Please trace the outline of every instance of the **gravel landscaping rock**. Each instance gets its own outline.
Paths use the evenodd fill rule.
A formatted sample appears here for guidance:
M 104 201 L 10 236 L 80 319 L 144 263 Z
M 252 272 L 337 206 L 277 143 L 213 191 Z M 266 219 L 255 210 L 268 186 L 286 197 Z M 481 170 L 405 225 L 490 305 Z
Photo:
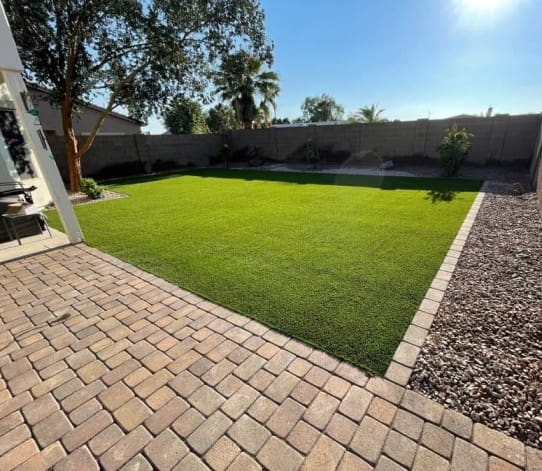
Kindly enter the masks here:
M 76 205 L 89 204 L 103 201 L 108 200 L 124 198 L 128 197 L 128 196 L 111 190 L 105 189 L 102 198 L 98 199 L 91 199 L 84 193 L 73 193 L 69 194 L 69 198 L 72 204 L 72 205 Z
M 489 189 L 463 251 L 429 335 L 416 362 L 409 387 L 490 427 L 501 430 L 531 446 L 542 449 L 542 219 L 536 205 L 535 193 L 515 194 L 519 187 L 496 185 Z

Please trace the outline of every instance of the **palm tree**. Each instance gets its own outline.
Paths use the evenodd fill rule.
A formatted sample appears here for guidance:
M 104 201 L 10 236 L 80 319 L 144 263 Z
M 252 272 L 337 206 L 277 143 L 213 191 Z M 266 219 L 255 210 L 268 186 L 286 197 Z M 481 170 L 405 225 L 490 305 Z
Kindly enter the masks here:
M 381 117 L 381 114 L 386 110 L 382 109 L 377 109 L 376 105 L 372 104 L 374 105 L 361 107 L 355 115 L 354 114 L 353 120 L 357 122 L 368 123 L 372 123 L 385 122 L 389 120 Z
M 272 71 L 262 71 L 263 63 L 260 59 L 249 55 L 244 50 L 225 59 L 216 80 L 217 90 L 223 101 L 229 101 L 235 110 L 237 118 L 245 129 L 252 129 L 254 121 L 262 120 L 266 123 L 271 122 L 271 111 L 275 112 L 275 100 L 280 90 L 278 83 L 279 79 L 278 74 Z

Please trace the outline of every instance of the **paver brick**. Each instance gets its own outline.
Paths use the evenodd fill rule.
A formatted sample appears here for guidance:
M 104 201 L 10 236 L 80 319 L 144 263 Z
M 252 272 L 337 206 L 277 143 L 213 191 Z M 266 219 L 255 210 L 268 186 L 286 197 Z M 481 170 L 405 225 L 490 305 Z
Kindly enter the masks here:
M 405 471 L 405 468 L 389 458 L 385 455 L 381 455 L 377 463 L 375 468 L 370 467 L 371 471 L 373 469 L 376 471 Z
M 392 430 L 388 435 L 383 451 L 387 455 L 392 458 L 397 462 L 408 468 L 412 466 L 416 452 L 417 446 L 416 442 L 397 432 Z
M 180 438 L 170 430 L 166 429 L 145 447 L 145 452 L 149 459 L 156 468 L 166 471 L 171 469 L 187 454 L 189 450 Z
M 185 438 L 188 436 L 205 421 L 205 417 L 200 414 L 196 409 L 190 408 L 175 421 L 172 426 L 176 433 Z
M 198 453 L 202 455 L 209 450 L 214 443 L 222 436 L 231 425 L 232 421 L 220 411 L 217 411 L 201 424 L 195 431 L 191 433 L 187 440 L 190 446 Z
M 28 439 L 11 450 L 1 457 L 0 458 L 0 469 L 3 471 L 9 471 L 15 468 L 19 465 L 23 463 L 39 452 L 39 451 L 33 439 Z
M 16 471 L 48 471 L 52 469 L 54 465 L 64 458 L 66 454 L 59 442 L 55 442 L 39 452 L 23 463 L 16 468 Z
M 98 396 L 104 407 L 110 411 L 114 411 L 124 404 L 134 396 L 134 394 L 123 382 L 119 382 L 101 392 Z
M 14 377 L 8 381 L 8 385 L 10 390 L 13 395 L 17 395 L 32 388 L 32 387 L 41 382 L 41 380 L 39 376 L 35 370 L 28 370 Z
M 277 376 L 265 391 L 265 394 L 270 398 L 279 403 L 281 403 L 291 392 L 300 380 L 299 378 L 288 372 L 284 371 Z
M 262 468 L 257 462 L 245 453 L 240 453 L 237 457 L 232 464 L 228 467 L 228 471 L 260 471 Z
M 215 386 L 234 370 L 238 366 L 227 359 L 223 359 L 204 374 L 201 379 L 205 382 L 211 386 Z
M 105 411 L 101 411 L 62 437 L 62 442 L 69 453 L 87 442 L 111 424 L 113 420 L 110 414 Z
M 322 434 L 310 452 L 303 464 L 303 469 L 308 470 L 312 470 L 317 469 L 322 471 L 327 470 L 334 471 L 337 467 L 344 453 L 344 448 L 334 441 Z
M 26 405 L 22 408 L 22 412 L 26 420 L 30 425 L 34 425 L 48 416 L 59 409 L 59 405 L 50 393 L 46 395 L 42 396 L 31 402 Z
M 382 378 L 377 377 L 373 377 L 367 382 L 366 386 L 367 390 L 385 399 L 394 404 L 398 404 L 400 403 L 404 393 L 404 389 L 401 387 L 393 383 Z
M 435 471 L 449 471 L 449 466 L 448 461 L 435 453 L 421 446 L 417 450 L 416 457 L 412 469 L 414 471 L 424 471 L 428 470 Z
M 225 397 L 229 397 L 235 393 L 244 383 L 231 373 L 225 378 L 216 386 L 216 390 Z M 249 383 L 254 387 L 255 387 L 253 383 Z
M 338 442 L 345 446 L 349 444 L 357 428 L 357 424 L 344 416 L 340 414 L 336 413 L 328 424 L 326 428 L 326 434 L 327 434 Z
M 458 438 L 455 440 L 451 464 L 451 471 L 486 471 L 488 466 L 488 454 L 481 449 L 464 440 Z
M 295 356 L 291 353 L 285 350 L 281 350 L 273 356 L 265 365 L 264 368 L 274 374 L 277 375 L 287 368 L 290 363 L 295 359 Z
M 447 458 L 451 456 L 453 448 L 454 436 L 445 430 L 430 423 L 426 423 L 422 434 L 421 443 L 431 450 Z
M 470 439 L 472 435 L 473 424 L 472 420 L 468 417 L 458 412 L 449 409 L 445 409 L 443 416 L 442 422 L 442 426 L 456 435 L 460 436 L 466 439 Z
M 156 351 L 144 357 L 141 361 L 145 367 L 147 367 L 150 371 L 155 372 L 163 368 L 167 365 L 172 362 L 172 359 L 165 354 L 159 351 Z
M 340 403 L 336 398 L 322 391 L 320 391 L 314 400 L 306 411 L 303 417 L 308 423 L 321 430 L 325 428 Z
M 0 436 L 4 435 L 17 426 L 24 422 L 23 417 L 20 412 L 16 411 L 7 416 L 0 420 Z
M 240 378 L 245 381 L 249 379 L 265 364 L 265 360 L 258 355 L 252 354 L 245 360 L 234 370 L 234 374 Z
M 137 427 L 145 421 L 153 412 L 138 398 L 132 398 L 113 413 L 116 421 L 124 430 L 129 432 Z
M 312 366 L 310 362 L 301 358 L 297 358 L 288 366 L 287 370 L 298 377 L 302 377 L 309 371 Z
M 241 451 L 237 445 L 227 437 L 221 437 L 205 455 L 205 460 L 212 469 L 216 471 L 224 471 L 234 460 Z
M 192 406 L 193 406 L 206 416 L 210 415 L 220 407 L 225 401 L 225 399 L 213 389 L 206 385 L 203 385 L 188 398 L 188 400 Z
M 188 371 L 185 370 L 169 381 L 168 385 L 184 398 L 187 398 L 202 386 L 203 382 L 198 378 Z
M 103 384 L 98 380 L 75 392 L 61 401 L 62 409 L 67 412 L 71 412 L 94 397 L 102 392 L 105 388 Z
M 94 398 L 89 401 L 83 404 L 74 410 L 68 415 L 70 420 L 74 426 L 79 425 L 87 420 L 91 417 L 100 412 L 103 408 L 100 402 Z
M 301 455 L 283 441 L 275 437 L 271 437 L 260 451 L 257 456 L 258 461 L 267 469 L 271 471 L 294 471 L 299 469 L 302 463 L 303 459 Z
M 137 395 L 142 398 L 146 398 L 166 384 L 174 377 L 167 369 L 163 369 L 156 372 L 152 375 L 148 377 L 136 386 L 134 390 Z
M 43 448 L 49 445 L 59 439 L 72 430 L 73 427 L 68 419 L 62 411 L 56 411 L 38 423 L 33 428 L 33 433 L 40 446 Z
M 350 447 L 353 450 L 360 456 L 371 463 L 376 463 L 384 445 L 388 431 L 387 427 L 379 422 L 370 417 L 366 416 L 362 421 L 352 440 Z
M 172 471 L 208 471 L 209 468 L 193 453 L 188 453 L 181 461 Z
M 348 417 L 355 421 L 360 421 L 365 414 L 373 398 L 373 395 L 364 389 L 356 386 L 352 386 L 349 391 L 340 404 L 339 411 Z
M 268 421 L 267 426 L 274 434 L 282 438 L 285 438 L 303 415 L 306 409 L 301 405 L 292 399 L 288 398 L 280 405 Z
M 348 391 L 351 385 L 343 379 L 337 376 L 331 376 L 324 386 L 325 391 L 340 399 L 344 397 Z
M 234 419 L 239 418 L 251 405 L 257 398 L 259 394 L 255 389 L 245 384 L 222 405 L 221 409 L 229 416 Z
M 443 416 L 444 408 L 443 406 L 420 394 L 413 391 L 407 390 L 402 401 L 402 407 L 431 422 L 438 424 Z
M 168 386 L 164 386 L 159 389 L 146 398 L 145 401 L 148 406 L 155 411 L 159 409 L 172 399 L 178 395 Z
M 110 448 L 121 439 L 125 435 L 117 424 L 112 424 L 99 433 L 89 441 L 89 447 L 93 454 L 97 456 L 101 455 L 103 453 Z
M 119 471 L 153 471 L 153 466 L 149 462 L 143 455 L 139 453 L 135 456 L 122 467 Z
M 393 429 L 397 430 L 403 434 L 417 441 L 421 434 L 423 429 L 424 421 L 415 415 L 411 413 L 401 409 L 399 409 L 395 417 L 393 424 Z
M 489 471 L 520 471 L 524 468 L 520 468 L 510 463 L 499 458 L 494 456 L 490 456 L 489 461 Z
M 145 426 L 155 435 L 162 431 L 170 425 L 190 407 L 184 400 L 179 397 L 174 397 L 169 402 L 148 418 L 145 420 Z
M 519 441 L 497 431 L 491 429 L 481 424 L 475 424 L 473 430 L 473 443 L 478 446 L 510 462 L 519 466 L 525 466 L 525 446 Z
M 152 437 L 148 431 L 143 427 L 139 426 L 124 437 L 122 438 L 100 457 L 100 463 L 106 471 L 118 469 L 132 458 L 138 453 L 151 441 Z
M 260 396 L 250 407 L 247 412 L 260 423 L 264 423 L 268 420 L 278 407 L 276 403 L 264 396 Z
M 84 448 L 80 448 L 60 461 L 55 467 L 55 471 L 74 471 L 78 470 L 93 471 L 99 471 L 99 465 L 86 447 L 82 447 Z
M 319 388 L 323 387 L 323 385 L 327 382 L 330 377 L 330 373 L 323 369 L 317 366 L 313 366 L 307 373 L 304 378 L 304 380 Z
M 30 432 L 29 428 L 25 425 L 20 425 L 7 433 L 2 436 L 0 442 L 0 456 L 4 454 L 26 440 L 30 438 Z
M 538 450 L 531 447 L 526 447 L 526 471 L 534 471 L 542 468 L 542 450 Z
M 319 436 L 321 435 L 319 431 L 305 422 L 299 421 L 289 434 L 287 439 L 288 443 L 296 449 L 304 454 L 308 454 L 318 439 Z
M 297 384 L 297 385 L 292 392 L 291 395 L 292 398 L 304 405 L 309 405 L 319 392 L 318 388 L 317 388 L 310 384 L 302 381 Z

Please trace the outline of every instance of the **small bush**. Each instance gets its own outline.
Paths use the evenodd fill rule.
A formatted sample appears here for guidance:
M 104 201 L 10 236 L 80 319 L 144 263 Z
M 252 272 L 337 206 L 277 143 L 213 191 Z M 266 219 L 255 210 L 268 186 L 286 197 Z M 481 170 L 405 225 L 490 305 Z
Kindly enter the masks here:
M 90 178 L 83 178 L 80 182 L 80 190 L 84 193 L 91 199 L 99 199 L 103 197 L 104 191 L 104 187 L 98 184 L 94 179 Z
M 446 130 L 446 134 L 438 148 L 440 155 L 440 162 L 441 166 L 445 171 L 447 176 L 455 176 L 460 166 L 464 161 L 471 147 L 470 140 L 473 135 L 464 128 L 460 129 L 455 122 L 450 128 Z

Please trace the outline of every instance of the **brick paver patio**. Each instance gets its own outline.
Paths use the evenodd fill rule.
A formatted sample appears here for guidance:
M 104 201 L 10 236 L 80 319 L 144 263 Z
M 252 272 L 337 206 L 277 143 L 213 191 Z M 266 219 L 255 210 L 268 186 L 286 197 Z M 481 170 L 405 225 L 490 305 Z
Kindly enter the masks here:
M 369 377 L 360 370 L 111 257 L 81 244 L 0 265 L 0 470 L 152 470 L 257 470 L 285 471 L 298 469 L 383 470 L 487 470 L 542 469 L 542 453 L 473 421 L 389 380 Z

